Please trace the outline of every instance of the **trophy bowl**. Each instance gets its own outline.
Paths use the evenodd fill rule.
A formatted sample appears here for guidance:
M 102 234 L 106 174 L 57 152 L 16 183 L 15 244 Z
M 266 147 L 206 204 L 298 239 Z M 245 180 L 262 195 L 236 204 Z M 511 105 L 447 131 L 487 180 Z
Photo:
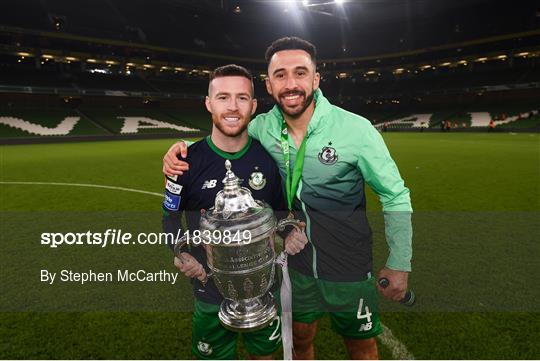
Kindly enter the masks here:
M 224 326 L 236 330 L 253 330 L 265 327 L 269 323 L 277 316 L 277 308 L 272 295 L 269 291 L 274 281 L 275 269 L 275 259 L 274 240 L 276 221 L 271 208 L 262 202 L 255 201 L 256 208 L 252 206 L 244 213 L 231 213 L 234 217 L 227 219 L 222 219 L 218 213 L 211 209 L 201 217 L 201 231 L 210 230 L 212 234 L 232 234 L 233 241 L 227 244 L 222 240 L 213 239 L 206 247 L 208 265 L 217 288 L 225 299 L 220 308 L 219 317 Z

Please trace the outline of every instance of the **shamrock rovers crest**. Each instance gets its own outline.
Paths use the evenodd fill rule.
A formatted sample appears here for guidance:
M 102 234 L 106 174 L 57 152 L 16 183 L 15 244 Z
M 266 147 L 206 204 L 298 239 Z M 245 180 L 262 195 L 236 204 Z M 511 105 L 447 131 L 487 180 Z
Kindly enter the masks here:
M 208 343 L 201 341 L 199 341 L 197 345 L 198 350 L 203 354 L 203 355 L 208 356 L 212 353 L 213 349 L 212 348 Z
M 266 179 L 263 174 L 262 172 L 258 171 L 258 167 L 255 167 L 255 171 L 250 175 L 249 182 L 250 187 L 255 190 L 261 190 L 266 184 Z
M 321 151 L 318 155 L 318 158 L 320 162 L 326 165 L 332 165 L 336 163 L 338 159 L 335 148 L 331 147 L 332 143 L 333 142 L 328 142 L 328 146 L 324 146 Z

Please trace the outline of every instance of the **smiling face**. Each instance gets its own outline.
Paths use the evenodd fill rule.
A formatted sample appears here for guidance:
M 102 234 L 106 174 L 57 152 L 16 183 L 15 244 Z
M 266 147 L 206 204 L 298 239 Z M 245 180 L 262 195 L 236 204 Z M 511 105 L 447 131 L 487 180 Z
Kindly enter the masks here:
M 207 109 L 212 115 L 213 124 L 220 132 L 227 136 L 234 137 L 239 135 L 246 130 L 251 117 L 256 109 L 257 103 L 253 96 L 253 87 L 251 81 L 245 77 L 241 76 L 225 76 L 214 78 L 209 85 L 209 92 L 205 102 Z
M 268 77 L 266 81 L 267 92 L 272 96 L 284 114 L 292 118 L 297 118 L 301 116 L 308 107 L 312 104 L 315 90 L 319 88 L 320 75 L 315 70 L 315 65 L 311 59 L 310 55 L 304 50 L 283 50 L 275 53 L 271 58 L 268 67 Z

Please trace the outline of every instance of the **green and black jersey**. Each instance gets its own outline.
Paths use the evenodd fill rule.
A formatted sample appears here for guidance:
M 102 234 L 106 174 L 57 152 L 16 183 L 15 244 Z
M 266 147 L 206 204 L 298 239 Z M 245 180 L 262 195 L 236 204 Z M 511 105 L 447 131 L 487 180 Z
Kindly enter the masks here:
M 395 163 L 391 157 L 381 136 L 368 120 L 329 103 L 320 90 L 315 93 L 316 108 L 308 126 L 305 156 L 302 177 L 294 201 L 295 216 L 306 221 L 306 232 L 310 243 L 302 252 L 289 258 L 289 265 L 300 273 L 332 281 L 356 281 L 365 279 L 372 270 L 372 237 L 366 214 L 366 204 L 364 188 L 365 182 L 379 195 L 385 216 L 386 237 L 390 248 L 390 254 L 386 266 L 395 270 L 410 271 L 412 251 L 411 205 L 409 191 L 405 186 Z M 272 110 L 253 119 L 249 126 L 249 134 L 259 141 L 277 163 L 282 179 L 286 179 L 285 161 L 281 146 L 281 135 L 283 116 L 276 105 Z M 294 163 L 297 151 L 293 141 L 289 138 L 291 168 Z

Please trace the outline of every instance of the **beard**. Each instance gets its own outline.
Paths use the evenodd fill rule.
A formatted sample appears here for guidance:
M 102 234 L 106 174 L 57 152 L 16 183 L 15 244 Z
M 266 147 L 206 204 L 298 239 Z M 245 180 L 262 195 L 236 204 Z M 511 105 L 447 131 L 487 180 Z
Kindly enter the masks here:
M 305 92 L 300 90 L 293 91 L 282 93 L 278 98 L 274 98 L 278 106 L 282 112 L 288 116 L 293 118 L 297 118 L 301 116 L 314 100 L 314 95 L 315 91 L 313 89 L 307 97 Z M 285 94 L 290 95 L 294 95 L 296 94 L 302 96 L 304 100 L 297 109 L 291 110 L 286 107 L 281 100 L 281 97 Z
M 219 120 L 213 119 L 213 122 L 220 132 L 229 137 L 236 137 L 243 133 L 247 128 L 248 126 L 249 121 L 243 121 L 244 117 L 238 116 L 240 117 L 241 125 L 238 127 L 227 127 L 224 120 Z

